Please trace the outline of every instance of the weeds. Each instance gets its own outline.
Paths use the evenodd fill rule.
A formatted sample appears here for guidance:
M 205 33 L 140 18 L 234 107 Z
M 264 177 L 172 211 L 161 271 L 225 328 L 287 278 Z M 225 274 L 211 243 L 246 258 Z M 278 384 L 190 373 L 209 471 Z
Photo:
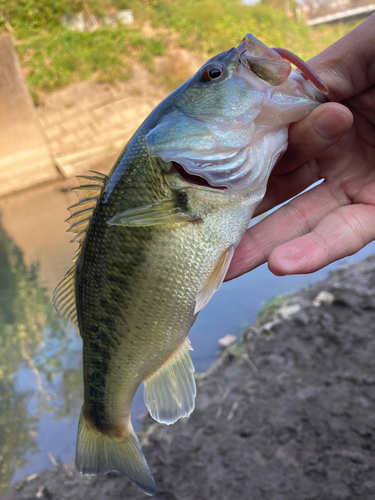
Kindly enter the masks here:
M 97 81 L 111 83 L 129 78 L 132 73 L 132 59 L 124 60 L 124 54 L 132 54 L 132 58 L 141 59 L 146 53 L 152 57 L 163 54 L 165 49 L 164 43 L 159 39 L 144 39 L 137 30 L 120 28 L 102 28 L 92 32 L 71 32 L 64 28 L 60 28 L 50 33 L 41 34 L 23 41 L 16 46 L 22 65 L 28 74 L 27 79 L 31 88 L 49 91 L 62 87 L 70 83 L 88 79 L 94 74 Z
M 287 298 L 287 294 L 280 294 L 280 295 L 272 297 L 264 303 L 262 308 L 257 314 L 257 319 L 258 321 L 263 320 L 271 315 L 284 304 Z
M 188 79 L 192 76 L 191 68 L 187 61 L 181 59 L 174 53 L 169 53 L 165 58 L 158 67 L 153 69 L 154 72 L 162 84 L 167 87 L 171 92 L 181 85 Z
M 151 0 L 75 0 L 68 2 L 61 0 L 0 0 L 0 31 L 11 31 L 28 83 L 36 96 L 39 91 L 48 92 L 73 82 L 95 77 L 96 81 L 109 82 L 127 79 L 132 73 L 131 68 L 135 61 L 140 62 L 150 69 L 154 69 L 153 61 L 155 57 L 164 53 L 171 42 L 207 57 L 236 45 L 247 32 L 251 31 L 268 46 L 284 46 L 306 59 L 314 55 L 349 31 L 354 25 L 339 25 L 320 28 L 314 28 L 295 22 L 283 13 L 284 1 L 278 7 L 273 0 L 266 0 L 254 6 L 245 6 L 238 0 L 229 1 L 223 0 Z M 108 14 L 123 8 L 133 9 L 136 27 L 100 28 L 93 32 L 71 32 L 61 26 L 61 19 L 64 14 L 72 15 L 80 12 L 97 15 Z M 190 76 L 187 65 L 178 60 L 166 60 L 163 68 L 155 73 L 158 79 L 170 89 L 177 87 Z M 152 27 L 146 35 L 141 27 L 146 24 Z
M 60 25 L 63 14 L 74 14 L 80 12 L 89 12 L 98 15 L 102 15 L 111 6 L 111 1 L 93 0 L 74 0 L 70 3 L 63 0 L 0 0 L 0 29 L 11 26 L 18 38 L 28 37 L 38 33 L 42 30 L 48 32 L 54 29 Z
M 233 344 L 232 344 L 225 349 L 224 354 L 227 358 L 233 359 L 237 359 L 241 357 L 243 353 L 242 346 L 242 342 L 240 339 L 239 341 Z
M 341 28 L 333 27 L 323 28 L 325 47 L 322 47 L 320 28 L 310 27 L 303 23 L 298 23 L 284 14 L 284 2 L 280 2 L 279 6 L 273 4 L 272 0 L 266 0 L 254 6 L 245 6 L 238 0 L 227 1 L 223 0 L 186 0 L 182 2 L 178 0 L 141 0 L 133 3 L 135 10 L 136 17 L 143 20 L 150 20 L 155 27 L 166 27 L 173 33 L 179 34 L 179 46 L 189 49 L 189 51 L 210 56 L 236 45 L 246 33 L 251 32 L 269 46 L 285 47 L 295 52 L 304 59 L 308 59 L 317 53 L 316 42 L 320 44 L 319 51 L 331 44 L 355 26 L 341 25 Z M 142 6 L 138 11 L 136 5 Z

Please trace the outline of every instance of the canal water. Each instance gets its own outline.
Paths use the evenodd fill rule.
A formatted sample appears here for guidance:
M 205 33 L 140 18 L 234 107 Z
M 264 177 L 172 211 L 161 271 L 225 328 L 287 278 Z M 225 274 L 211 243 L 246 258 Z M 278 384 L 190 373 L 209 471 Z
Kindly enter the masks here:
M 51 303 L 52 291 L 69 267 L 75 248 L 69 242 L 71 235 L 66 233 L 67 224 L 63 222 L 67 215 L 66 208 L 76 201 L 76 196 L 66 188 L 76 184 L 74 180 L 38 188 L 11 196 L 0 200 L 0 424 L 0 488 L 51 467 L 54 460 L 68 461 L 74 457 L 78 417 L 82 403 L 81 342 L 76 328 L 54 313 Z M 365 257 L 375 252 L 375 245 L 373 242 L 356 255 L 346 259 L 312 275 L 283 277 L 275 277 L 263 266 L 242 277 L 224 285 L 200 314 L 189 335 L 194 349 L 192 356 L 197 372 L 206 370 L 216 359 L 219 339 L 227 334 L 240 335 L 245 326 L 253 323 L 257 313 L 267 301 L 276 295 L 297 291 L 309 284 L 325 278 L 330 270 Z M 145 411 L 142 392 L 138 391 L 133 406 L 132 416 L 135 427 L 139 426 L 138 416 Z

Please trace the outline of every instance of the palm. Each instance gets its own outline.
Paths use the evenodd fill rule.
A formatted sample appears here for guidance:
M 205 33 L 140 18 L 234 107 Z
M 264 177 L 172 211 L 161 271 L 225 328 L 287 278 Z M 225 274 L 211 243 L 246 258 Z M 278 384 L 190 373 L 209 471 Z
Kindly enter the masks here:
M 240 275 L 268 260 L 271 271 L 279 275 L 313 272 L 338 259 L 356 252 L 375 238 L 375 91 L 371 86 L 375 81 L 369 82 L 369 74 L 359 75 L 357 86 L 362 86 L 359 94 L 346 100 L 345 106 L 331 102 L 318 107 L 310 115 L 300 122 L 291 126 L 289 149 L 272 173 L 264 200 L 258 208 L 256 215 L 266 211 L 295 196 L 314 183 L 324 178 L 323 182 L 289 202 L 248 230 L 236 251 L 227 279 Z M 328 74 L 325 79 L 331 89 L 333 98 L 338 100 L 349 95 L 344 83 Z M 327 128 L 337 132 L 336 137 L 328 139 L 317 134 L 313 124 L 319 122 L 319 115 Z M 316 64 L 319 69 L 319 56 Z M 362 88 L 370 89 L 362 92 Z

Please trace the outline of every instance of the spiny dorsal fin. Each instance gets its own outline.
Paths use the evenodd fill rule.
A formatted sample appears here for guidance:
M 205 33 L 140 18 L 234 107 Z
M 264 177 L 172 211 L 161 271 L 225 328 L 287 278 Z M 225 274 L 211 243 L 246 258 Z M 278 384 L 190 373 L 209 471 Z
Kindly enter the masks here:
M 74 264 L 56 288 L 53 295 L 53 303 L 57 312 L 77 325 L 77 318 L 75 292 L 76 262 L 78 260 L 87 229 L 93 213 L 104 186 L 108 178 L 106 175 L 97 172 L 93 172 L 93 176 L 82 175 L 76 177 L 83 180 L 80 186 L 73 188 L 81 197 L 80 201 L 67 209 L 70 211 L 70 217 L 66 220 L 70 225 L 68 232 L 73 232 L 75 235 L 71 242 L 79 242 L 79 247 L 73 259 Z
M 55 308 L 60 315 L 71 321 L 78 326 L 76 306 L 75 297 L 75 285 L 76 267 L 75 263 L 66 274 L 63 280 L 59 284 L 56 288 L 53 294 L 53 303 Z
M 76 176 L 80 181 L 81 185 L 71 189 L 76 191 L 81 198 L 79 202 L 68 208 L 71 215 L 66 221 L 70 223 L 70 227 L 67 231 L 77 234 L 73 241 L 77 241 L 77 235 L 82 235 L 86 230 L 89 224 L 95 207 L 108 178 L 108 177 L 93 171 L 93 176 L 84 175 Z

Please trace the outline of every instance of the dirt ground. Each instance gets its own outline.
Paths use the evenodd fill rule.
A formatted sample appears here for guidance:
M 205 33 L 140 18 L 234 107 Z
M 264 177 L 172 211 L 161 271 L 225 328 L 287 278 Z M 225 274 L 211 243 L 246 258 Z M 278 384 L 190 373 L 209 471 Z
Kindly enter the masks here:
M 263 321 L 265 328 L 258 325 L 245 333 L 242 346 L 232 348 L 199 382 L 196 409 L 188 421 L 169 426 L 160 426 L 143 436 L 145 454 L 159 488 L 156 498 L 167 500 L 333 500 L 375 500 L 375 257 L 333 273 L 329 279 L 313 286 L 288 299 L 281 310 L 271 312 Z M 115 473 L 95 478 L 82 478 L 71 463 L 58 465 L 53 469 L 8 490 L 1 496 L 1 500 L 52 499 L 96 500 L 141 499 L 147 498 L 126 479 Z M 322 291 L 333 293 L 333 303 L 314 307 L 311 302 Z

